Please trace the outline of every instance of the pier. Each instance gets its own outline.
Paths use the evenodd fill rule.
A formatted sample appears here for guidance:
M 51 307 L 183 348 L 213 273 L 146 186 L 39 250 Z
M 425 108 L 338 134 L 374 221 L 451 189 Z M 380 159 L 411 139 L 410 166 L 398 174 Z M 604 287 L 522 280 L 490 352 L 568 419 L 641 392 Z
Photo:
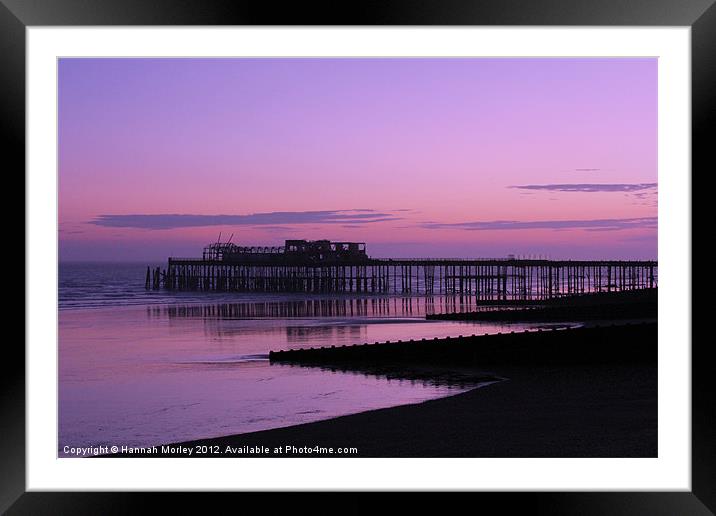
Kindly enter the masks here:
M 205 247 L 201 258 L 169 258 L 165 270 L 147 268 L 145 288 L 185 291 L 250 292 L 293 292 L 317 294 L 346 293 L 424 295 L 451 295 L 468 296 L 480 301 L 524 301 L 549 299 L 570 295 L 598 292 L 614 292 L 656 288 L 658 283 L 658 265 L 656 261 L 523 259 L 513 257 L 488 259 L 374 258 L 367 256 L 365 243 L 294 240 L 287 240 L 283 247 L 243 247 L 230 243 L 217 242 Z

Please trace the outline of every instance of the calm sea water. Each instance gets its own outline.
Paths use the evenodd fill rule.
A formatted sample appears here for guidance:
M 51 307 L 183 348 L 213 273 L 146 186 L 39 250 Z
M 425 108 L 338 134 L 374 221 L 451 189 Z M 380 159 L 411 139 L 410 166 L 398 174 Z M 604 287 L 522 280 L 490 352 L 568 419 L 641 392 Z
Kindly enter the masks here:
M 425 313 L 475 309 L 468 299 L 432 298 L 322 296 L 295 294 L 182 293 L 144 290 L 146 264 L 71 263 L 59 265 L 59 455 L 66 446 L 146 446 L 281 427 L 373 409 L 419 402 L 456 393 L 479 386 L 490 373 L 438 382 L 269 364 L 269 350 L 524 330 L 538 328 L 540 324 L 505 324 L 424 320 Z

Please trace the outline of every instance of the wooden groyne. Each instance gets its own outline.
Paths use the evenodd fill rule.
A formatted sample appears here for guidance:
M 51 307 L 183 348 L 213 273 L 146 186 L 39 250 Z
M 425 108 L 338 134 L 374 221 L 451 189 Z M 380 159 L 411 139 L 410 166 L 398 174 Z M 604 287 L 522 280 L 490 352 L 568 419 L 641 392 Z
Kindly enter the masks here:
M 321 366 L 332 365 L 355 365 L 392 363 L 444 365 L 527 365 L 550 364 L 654 363 L 657 359 L 657 322 L 643 323 L 531 331 L 453 337 L 353 345 L 279 351 L 269 352 L 269 358 L 272 363 L 292 363 Z
M 482 310 L 470 311 L 426 314 L 426 320 L 468 320 L 514 322 L 539 321 L 555 322 L 560 321 L 584 321 L 607 320 L 642 319 L 656 319 L 658 311 L 658 303 L 657 288 L 609 293 L 596 293 L 559 298 L 545 301 L 541 305 L 509 309 Z
M 656 261 L 587 261 L 527 259 L 433 259 L 425 258 L 405 259 L 373 258 L 366 256 L 363 243 L 347 243 L 288 241 L 285 247 L 239 247 L 232 244 L 213 244 L 205 249 L 202 258 L 170 258 L 164 271 L 147 269 L 146 289 L 235 292 L 364 293 L 368 294 L 447 295 L 469 296 L 479 301 L 545 300 L 563 296 L 594 292 L 614 292 L 657 287 L 658 266 Z

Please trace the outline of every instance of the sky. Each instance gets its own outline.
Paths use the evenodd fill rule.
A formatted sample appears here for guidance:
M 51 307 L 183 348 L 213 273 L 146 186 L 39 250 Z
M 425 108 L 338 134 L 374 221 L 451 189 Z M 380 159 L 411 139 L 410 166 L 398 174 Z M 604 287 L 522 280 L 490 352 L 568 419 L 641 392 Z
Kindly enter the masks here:
M 657 59 L 644 58 L 571 59 L 559 58 L 359 58 L 104 59 L 64 58 L 59 61 L 58 155 L 59 159 L 59 252 L 61 261 L 136 261 L 200 256 L 203 247 L 219 238 L 243 245 L 281 245 L 285 239 L 322 239 L 366 242 L 368 254 L 377 257 L 467 257 L 539 256 L 560 259 L 657 259 Z

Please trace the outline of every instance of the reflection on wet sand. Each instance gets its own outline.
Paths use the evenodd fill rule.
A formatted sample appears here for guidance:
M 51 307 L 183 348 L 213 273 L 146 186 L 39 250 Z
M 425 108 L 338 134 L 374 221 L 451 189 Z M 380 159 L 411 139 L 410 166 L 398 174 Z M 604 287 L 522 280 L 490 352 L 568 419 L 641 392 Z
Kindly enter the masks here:
M 468 321 L 429 321 L 424 314 L 439 310 L 449 310 L 454 301 L 466 311 L 476 307 L 452 298 L 351 297 L 339 298 L 303 298 L 287 296 L 281 299 L 240 299 L 199 304 L 188 302 L 181 304 L 65 310 L 60 320 L 59 401 L 62 408 L 59 424 L 60 443 L 74 445 L 114 442 L 142 446 L 268 429 L 403 404 L 417 403 L 455 393 L 494 380 L 493 375 L 472 372 L 461 374 L 402 368 L 327 369 L 271 365 L 266 358 L 269 351 L 441 337 L 452 335 L 519 331 L 537 326 L 532 324 Z
M 432 386 L 463 390 L 487 385 L 497 382 L 506 380 L 506 378 L 491 372 L 478 371 L 471 369 L 410 366 L 403 364 L 383 364 L 317 365 L 293 363 L 283 363 L 271 362 L 271 368 L 307 368 L 335 374 L 346 374 L 387 380 L 388 383 L 395 382 L 400 385 L 407 384 L 414 386 L 422 385 L 424 387 Z
M 307 340 L 319 339 L 329 341 L 349 339 L 356 342 L 366 338 L 366 325 L 350 325 L 348 326 L 343 325 L 339 326 L 286 326 L 286 338 L 288 343 L 303 342 Z
M 366 297 L 316 298 L 260 302 L 254 301 L 248 302 L 151 306 L 147 306 L 147 313 L 149 317 L 165 316 L 171 318 L 220 318 L 224 319 L 285 318 L 378 317 L 423 317 L 430 314 L 462 312 L 480 310 L 494 310 L 499 305 L 478 305 L 471 296 L 431 296 L 429 297 Z
M 170 327 L 180 329 L 187 324 L 200 322 L 207 337 L 230 341 L 236 339 L 257 339 L 268 343 L 270 349 L 320 346 L 328 344 L 354 344 L 394 338 L 431 337 L 463 333 L 457 328 L 466 324 L 440 324 L 426 319 L 426 314 L 466 312 L 499 309 L 497 305 L 477 306 L 458 297 L 438 297 L 326 298 L 285 300 L 277 301 L 149 306 L 146 311 L 149 321 L 165 321 Z M 505 326 L 501 323 L 478 324 L 474 323 L 467 324 L 472 332 L 486 333 L 517 329 L 515 325 Z

